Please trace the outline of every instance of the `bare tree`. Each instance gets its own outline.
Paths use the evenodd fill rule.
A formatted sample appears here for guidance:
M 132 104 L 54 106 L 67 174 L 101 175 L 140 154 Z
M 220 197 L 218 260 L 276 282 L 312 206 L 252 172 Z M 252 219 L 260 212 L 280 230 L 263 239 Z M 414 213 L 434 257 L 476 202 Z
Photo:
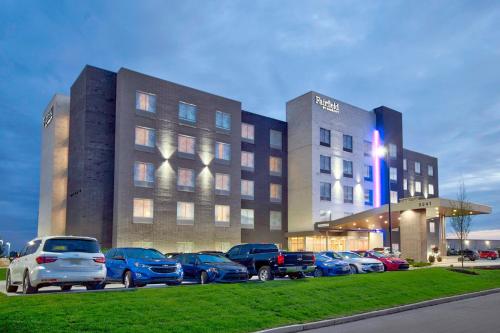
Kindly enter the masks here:
M 468 201 L 467 196 L 465 185 L 463 181 L 459 185 L 457 196 L 457 200 L 451 204 L 453 210 L 451 218 L 451 225 L 459 241 L 460 257 L 461 263 L 462 269 L 464 265 L 464 242 L 467 238 L 469 234 L 471 227 L 472 221 L 471 210 L 472 204 Z

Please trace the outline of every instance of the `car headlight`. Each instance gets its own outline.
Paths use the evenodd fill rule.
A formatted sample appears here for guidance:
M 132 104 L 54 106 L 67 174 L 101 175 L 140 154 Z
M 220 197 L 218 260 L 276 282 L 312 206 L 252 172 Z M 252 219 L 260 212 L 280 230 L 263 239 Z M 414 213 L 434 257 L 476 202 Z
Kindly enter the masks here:
M 137 262 L 135 262 L 134 265 L 135 267 L 142 268 L 148 268 L 148 266 L 144 264 Z
M 180 263 L 176 263 L 176 270 L 178 271 L 182 269 L 182 265 Z

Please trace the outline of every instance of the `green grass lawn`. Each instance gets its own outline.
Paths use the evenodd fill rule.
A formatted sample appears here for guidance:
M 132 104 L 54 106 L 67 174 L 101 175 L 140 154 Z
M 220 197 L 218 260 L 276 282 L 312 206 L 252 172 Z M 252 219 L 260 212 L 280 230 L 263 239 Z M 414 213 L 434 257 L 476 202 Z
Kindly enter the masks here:
M 5 280 L 6 270 L 6 268 L 0 268 L 0 281 Z
M 500 271 L 480 271 L 480 275 L 475 276 L 452 272 L 438 267 L 411 271 L 312 279 L 293 281 L 286 280 L 269 282 L 226 285 L 202 285 L 146 289 L 128 292 L 112 292 L 69 294 L 50 294 L 25 297 L 8 297 L 0 294 L 0 332 L 132 332 L 136 331 L 157 332 L 248 332 L 288 324 L 304 322 L 336 317 L 446 296 L 493 288 L 500 287 Z

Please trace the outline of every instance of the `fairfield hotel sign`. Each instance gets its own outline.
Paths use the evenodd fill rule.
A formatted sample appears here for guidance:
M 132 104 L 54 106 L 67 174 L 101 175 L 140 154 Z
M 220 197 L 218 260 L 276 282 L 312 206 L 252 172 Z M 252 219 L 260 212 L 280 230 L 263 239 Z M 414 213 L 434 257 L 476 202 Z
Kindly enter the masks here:
M 323 110 L 334 112 L 338 113 L 340 110 L 339 105 L 337 102 L 333 101 L 333 103 L 330 99 L 326 99 L 319 97 L 321 96 L 315 96 L 315 103 L 321 106 Z

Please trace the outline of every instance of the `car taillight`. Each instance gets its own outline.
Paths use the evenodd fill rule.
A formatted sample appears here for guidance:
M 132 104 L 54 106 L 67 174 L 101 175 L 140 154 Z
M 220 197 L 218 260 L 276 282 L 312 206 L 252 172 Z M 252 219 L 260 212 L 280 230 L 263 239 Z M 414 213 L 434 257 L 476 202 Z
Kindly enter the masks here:
M 105 257 L 94 257 L 93 259 L 95 262 L 105 264 Z
M 277 264 L 279 265 L 283 265 L 285 261 L 285 259 L 284 255 L 280 253 L 277 258 Z
M 39 264 L 43 264 L 55 262 L 58 258 L 57 257 L 45 256 L 40 256 L 36 258 L 36 262 Z

